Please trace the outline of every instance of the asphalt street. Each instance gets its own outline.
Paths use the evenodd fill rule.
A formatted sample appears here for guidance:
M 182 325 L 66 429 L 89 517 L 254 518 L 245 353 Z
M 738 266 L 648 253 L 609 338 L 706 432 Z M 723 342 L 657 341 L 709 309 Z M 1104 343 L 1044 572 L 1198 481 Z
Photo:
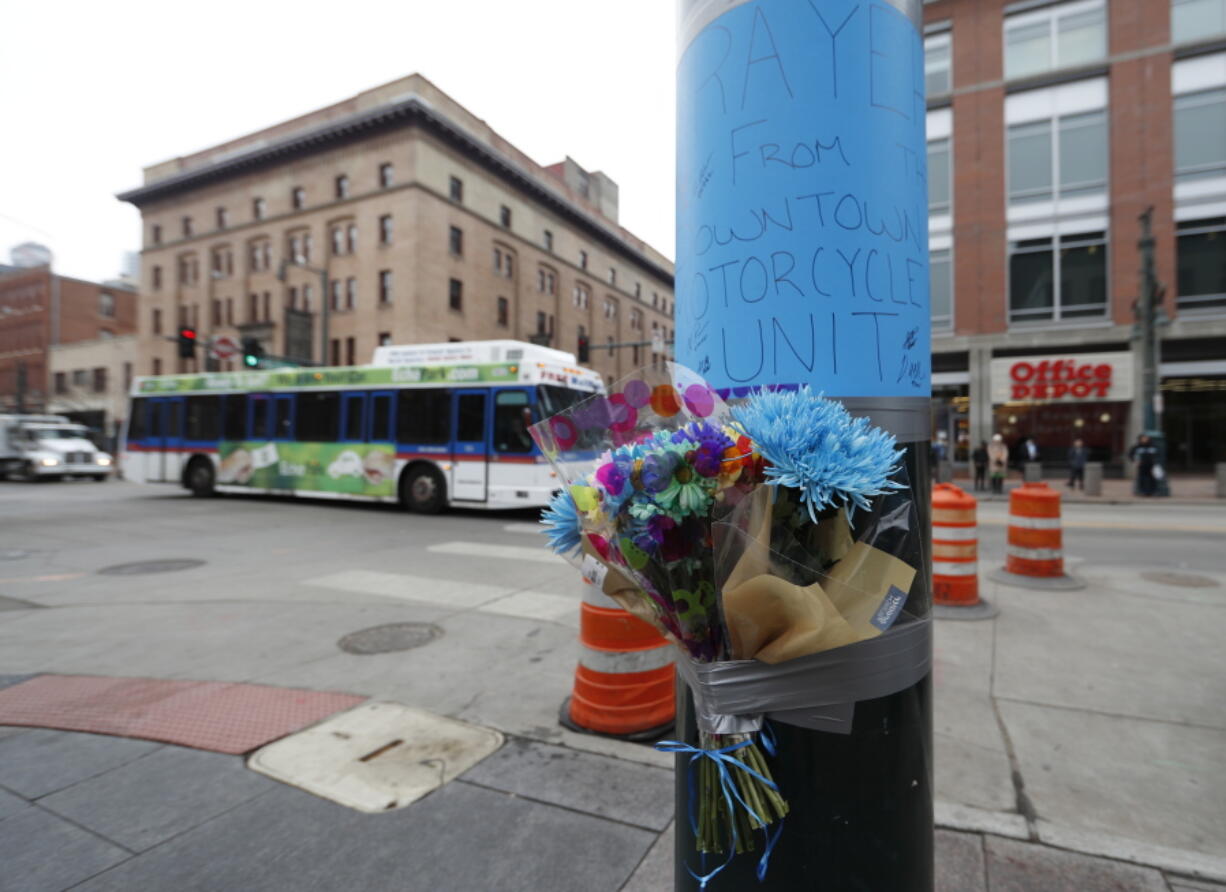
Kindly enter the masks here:
M 378 824 L 251 773 L 239 759 L 66 732 L 0 729 L 0 857 L 38 851 L 30 840 L 45 839 L 48 853 L 83 827 L 106 846 L 83 854 L 80 869 L 1 889 L 224 888 L 235 881 L 212 858 L 271 872 L 286 850 L 300 853 L 296 875 L 243 883 L 250 888 L 335 888 L 344 874 L 364 888 L 665 889 L 671 872 L 671 758 L 646 747 L 565 731 L 555 718 L 573 683 L 580 583 L 574 570 L 545 551 L 532 514 L 459 512 L 424 518 L 381 506 L 257 497 L 194 499 L 173 487 L 75 483 L 0 486 L 0 687 L 38 673 L 230 681 L 353 693 L 399 703 L 495 729 L 509 740 L 504 749 L 437 793 Z M 983 584 L 1000 617 L 986 622 L 937 622 L 934 719 L 939 889 L 1209 889 L 1226 877 L 1226 686 L 1219 627 L 1226 604 L 1226 505 L 1066 505 L 1065 544 L 1069 567 L 1090 583 L 1082 593 L 1052 593 Z M 184 760 L 225 802 L 204 815 L 178 815 L 175 834 L 146 828 L 149 844 L 90 798 L 149 786 L 131 767 L 160 761 Z M 356 657 L 336 645 L 348 633 L 402 621 L 436 624 L 443 637 L 412 651 Z M 441 828 L 487 818 L 492 829 L 473 840 L 523 883 L 473 884 L 491 866 Z M 419 837 L 414 857 L 439 861 L 414 882 L 374 880 L 405 835 Z M 1002 561 L 1006 515 L 1000 502 L 980 506 L 981 553 L 985 572 Z M 301 840 L 329 840 L 376 865 L 350 875 Z M 152 573 L 99 572 L 134 562 L 200 561 L 198 565 Z M 250 836 L 274 814 L 294 817 L 260 849 Z M 24 790 L 18 765 L 36 765 L 46 781 Z M 575 872 L 576 845 L 599 878 Z M 187 851 L 208 851 L 207 864 L 182 860 Z M 80 761 L 101 760 L 95 773 L 80 777 Z M 609 842 L 597 853 L 586 843 L 596 836 Z M 567 764 L 565 780 L 543 766 Z

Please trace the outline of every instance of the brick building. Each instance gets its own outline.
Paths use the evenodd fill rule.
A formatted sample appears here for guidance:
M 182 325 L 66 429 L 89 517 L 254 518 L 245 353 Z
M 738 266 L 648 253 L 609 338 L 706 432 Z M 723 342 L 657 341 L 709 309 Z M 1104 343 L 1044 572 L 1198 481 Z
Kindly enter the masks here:
M 672 339 L 672 263 L 617 224 L 618 186 L 602 173 L 588 173 L 571 160 L 541 167 L 420 75 L 413 75 L 320 110 L 197 153 L 146 168 L 144 185 L 118 196 L 140 207 L 143 223 L 141 339 L 143 360 L 137 374 L 194 371 L 200 359 L 179 360 L 168 336 L 180 325 L 195 327 L 203 340 L 216 334 L 259 338 L 268 354 L 318 360 L 325 339 L 327 364 L 365 364 L 377 345 L 518 337 L 576 353 L 581 336 L 593 345 L 589 365 L 613 379 L 652 359 L 649 348 L 599 349 L 600 345 L 651 340 L 655 330 Z
M 49 350 L 56 345 L 132 334 L 136 331 L 137 295 L 131 285 L 119 282 L 100 284 L 54 274 L 50 266 L 6 267 L 0 270 L 0 411 L 16 411 L 20 400 L 27 411 L 47 412 L 51 388 Z
M 1048 464 L 1060 464 L 1073 437 L 1080 436 L 1110 471 L 1124 468 L 1122 456 L 1140 428 L 1140 365 L 1133 304 L 1139 293 L 1139 214 L 1152 207 L 1157 277 L 1165 286 L 1160 368 L 1163 415 L 1171 470 L 1203 470 L 1226 458 L 1226 0 L 1068 0 L 1064 1 L 928 0 L 924 4 L 932 267 L 934 424 L 957 444 L 956 459 L 997 431 L 1011 443 L 1034 436 Z

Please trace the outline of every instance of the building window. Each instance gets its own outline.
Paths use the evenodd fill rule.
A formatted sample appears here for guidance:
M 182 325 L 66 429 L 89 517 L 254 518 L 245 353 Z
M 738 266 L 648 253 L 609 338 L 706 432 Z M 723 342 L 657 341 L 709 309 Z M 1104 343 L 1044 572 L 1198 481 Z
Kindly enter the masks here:
M 394 169 L 392 163 L 384 163 L 379 166 L 379 185 L 383 188 L 390 188 L 394 183 Z
M 109 318 L 114 318 L 115 314 L 115 296 L 107 292 L 99 292 L 99 314 L 104 317 Z
M 1105 193 L 1108 162 L 1106 113 L 1102 109 L 1013 125 L 1008 128 L 1008 157 L 1009 199 L 1012 204 Z
M 1022 240 L 1010 244 L 1009 269 L 1009 316 L 1011 322 L 1052 321 L 1105 315 L 1107 310 L 1106 234 L 1102 231 Z
M 463 200 L 463 181 L 452 175 L 449 180 L 449 195 L 451 200 L 461 204 Z
M 335 366 L 340 366 L 341 344 L 339 337 L 330 340 L 329 350 L 330 356 L 330 365 Z
M 233 298 L 225 298 L 225 321 L 226 325 L 233 325 L 234 316 L 233 311 Z
M 930 251 L 930 301 L 932 324 L 934 328 L 949 328 L 952 324 L 953 293 L 952 288 L 952 261 L 950 248 Z
M 312 237 L 310 232 L 303 232 L 301 244 L 302 249 L 301 260 L 307 262 L 311 262 L 312 252 Z
M 155 290 L 160 290 L 162 286 L 162 266 L 153 266 L 151 274 L 152 284 L 152 288 Z
M 266 215 L 266 201 L 261 197 L 253 198 L 252 207 L 253 218 L 256 220 L 263 220 Z
M 616 267 L 610 267 L 608 275 L 609 283 L 616 285 Z
M 151 369 L 152 374 L 156 376 L 162 374 L 162 362 L 160 358 L 152 358 Z
M 248 322 L 257 322 L 259 319 L 259 295 L 256 293 L 250 293 L 248 301 Z
M 449 238 L 448 242 L 450 255 L 458 257 L 463 256 L 463 231 L 454 225 L 449 228 Z
M 659 297 L 658 292 L 653 291 L 652 296 L 652 304 L 653 308 L 658 308 L 659 302 Z
M 347 176 L 342 174 L 336 177 L 334 181 L 335 195 L 336 199 L 345 199 L 349 197 L 349 181 Z
M 503 204 L 500 208 L 500 223 L 503 228 L 510 228 L 512 219 L 512 210 L 507 206 Z
M 393 219 L 391 215 L 384 215 L 379 218 L 379 237 L 381 245 L 390 245 L 392 242 L 393 228 Z
M 339 311 L 341 304 L 341 290 L 342 284 L 339 279 L 330 280 L 330 294 L 329 298 L 330 304 L 330 309 L 334 311 Z
M 509 324 L 509 300 L 505 297 L 499 296 L 497 299 L 497 325 L 501 327 L 507 327 Z
M 291 204 L 293 209 L 300 210 L 305 207 L 305 190 L 301 187 L 294 187 L 291 192 Z
M 198 259 L 194 254 L 180 256 L 178 265 L 179 283 L 183 285 L 190 285 L 195 284 L 198 280 Z
M 346 228 L 346 242 L 347 253 L 352 254 L 356 251 L 357 246 L 358 230 L 355 223 L 350 223 Z
M 99 394 L 107 392 L 107 369 L 104 367 L 93 368 L 92 379 L 93 377 L 93 392 Z
M 587 269 L 588 261 L 588 253 L 584 250 L 580 250 L 579 254 L 580 262 L 580 267 L 585 270 Z
M 539 335 L 545 335 L 547 332 L 546 322 L 547 318 L 547 314 L 543 311 L 538 311 L 536 315 L 536 333 Z
M 129 361 L 125 361 L 123 365 L 123 388 L 125 393 L 130 389 L 132 382 L 134 368 L 133 367 L 133 363 Z
M 228 213 L 226 208 L 222 207 L 218 207 L 216 210 L 216 229 L 223 229 L 227 228 L 228 222 Z
M 634 293 L 635 298 L 641 298 L 642 289 L 641 282 L 635 282 Z
M 311 307 L 312 289 L 310 285 L 303 285 L 301 291 L 301 309 L 304 311 L 310 311 Z
M 346 365 L 353 366 L 355 363 L 356 346 L 354 337 L 348 337 L 345 339 Z
M 392 344 L 392 334 L 389 332 L 380 332 L 378 335 L 378 346 L 387 346 Z
M 454 311 L 462 311 L 462 281 L 453 278 L 449 280 L 449 308 Z
M 1173 42 L 1199 41 L 1215 35 L 1226 33 L 1226 0 L 1172 0 L 1171 15 L 1171 33 Z
M 493 250 L 493 264 L 495 272 L 501 276 L 507 278 L 512 278 L 514 261 L 513 255 L 510 251 L 496 245 Z
M 1182 182 L 1226 175 L 1226 87 L 1174 96 L 1173 122 L 1174 131 L 1175 177 Z
M 551 295 L 556 294 L 556 274 L 551 270 L 545 267 L 540 267 L 538 270 L 538 292 Z
M 951 34 L 947 31 L 924 38 L 924 62 L 926 95 L 931 96 L 941 96 L 949 93 L 952 87 L 951 64 Z
M 267 271 L 271 268 L 271 241 L 266 238 L 250 243 L 249 252 L 250 270 L 254 272 Z
M 1005 60 L 1005 78 L 1019 78 L 1051 70 L 1087 64 L 1104 58 L 1106 53 L 1106 9 L 1104 0 L 1082 0 L 1078 2 L 1063 3 L 1007 17 L 1004 24 Z
M 54 372 L 54 392 L 58 395 L 62 395 L 68 393 L 67 376 L 65 372 Z
M 630 314 L 630 328 L 634 331 L 643 331 L 643 315 L 642 311 L 636 308 L 632 308 Z
M 181 220 L 182 237 L 191 237 L 193 233 L 192 217 L 188 216 L 184 216 Z
M 576 282 L 573 289 L 572 297 L 573 303 L 576 308 L 584 309 L 588 308 L 590 301 L 590 288 L 585 284 L 580 282 Z
M 333 255 L 343 255 L 345 244 L 344 237 L 344 230 L 343 226 L 337 225 L 331 228 L 330 231 Z
M 605 298 L 603 304 L 603 314 L 606 319 L 615 319 L 617 315 L 617 302 L 610 298 Z
M 154 245 L 160 245 L 162 241 L 162 229 L 160 225 L 154 224 L 151 228 L 151 240 Z
M 1226 216 L 1199 220 L 1181 221 L 1176 224 L 1176 237 L 1178 306 L 1181 310 L 1194 309 L 1226 309 Z
M 552 253 L 554 246 L 554 238 L 553 233 L 549 230 L 544 230 L 543 237 L 545 250 Z
M 928 176 L 928 206 L 930 215 L 949 214 L 951 205 L 950 197 L 951 163 L 950 141 L 948 137 L 927 142 Z
M 357 285 L 355 276 L 346 278 L 345 295 L 345 310 L 352 310 L 355 308 L 357 299 Z
M 379 273 L 379 303 L 382 305 L 391 304 L 393 295 L 392 284 L 393 282 L 391 270 L 381 270 Z

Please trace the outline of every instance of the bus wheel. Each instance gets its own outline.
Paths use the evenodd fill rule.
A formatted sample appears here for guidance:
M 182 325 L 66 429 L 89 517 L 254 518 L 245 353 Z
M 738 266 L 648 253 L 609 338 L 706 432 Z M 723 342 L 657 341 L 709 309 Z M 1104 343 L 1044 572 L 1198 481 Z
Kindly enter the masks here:
M 197 458 L 189 463 L 186 474 L 187 486 L 194 496 L 201 497 L 211 496 L 214 491 L 215 474 L 211 462 L 206 459 Z
M 400 497 L 403 504 L 415 513 L 436 514 L 442 510 L 446 501 L 445 482 L 437 470 L 428 466 L 420 466 L 404 473 L 401 478 L 400 487 Z

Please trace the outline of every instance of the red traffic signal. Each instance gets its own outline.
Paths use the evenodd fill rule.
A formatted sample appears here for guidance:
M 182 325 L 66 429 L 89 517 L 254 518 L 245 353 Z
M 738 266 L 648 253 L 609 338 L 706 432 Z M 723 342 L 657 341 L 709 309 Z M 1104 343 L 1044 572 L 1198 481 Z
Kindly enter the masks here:
M 192 328 L 179 328 L 177 341 L 178 345 L 178 356 L 181 358 L 193 358 L 195 355 L 195 349 L 197 341 L 197 332 Z
M 588 336 L 582 334 L 578 339 L 577 361 L 583 363 L 590 361 L 590 342 Z

